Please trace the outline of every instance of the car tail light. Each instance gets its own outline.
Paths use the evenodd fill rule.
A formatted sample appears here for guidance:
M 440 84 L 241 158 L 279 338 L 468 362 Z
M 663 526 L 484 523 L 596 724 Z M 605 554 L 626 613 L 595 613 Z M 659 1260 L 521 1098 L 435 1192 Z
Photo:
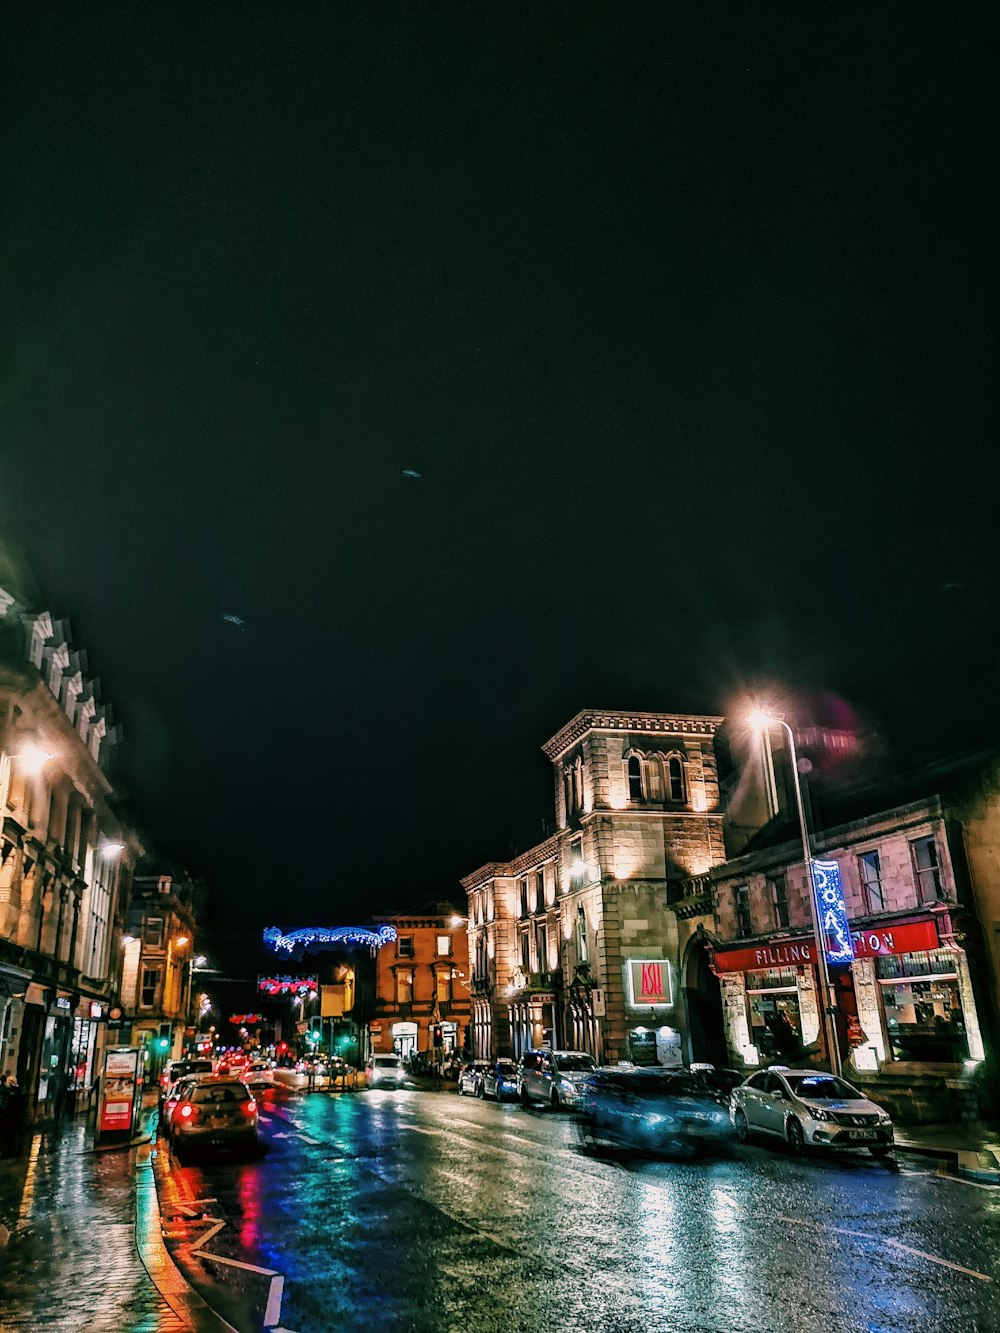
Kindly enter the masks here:
M 251 1100 L 243 1104 L 242 1107 L 243 1112 L 248 1118 L 252 1118 L 257 1112 L 257 1105 L 256 1101 L 251 1099 Z
M 196 1119 L 198 1113 L 196 1108 L 190 1104 L 184 1104 L 179 1109 L 180 1116 L 185 1119 Z

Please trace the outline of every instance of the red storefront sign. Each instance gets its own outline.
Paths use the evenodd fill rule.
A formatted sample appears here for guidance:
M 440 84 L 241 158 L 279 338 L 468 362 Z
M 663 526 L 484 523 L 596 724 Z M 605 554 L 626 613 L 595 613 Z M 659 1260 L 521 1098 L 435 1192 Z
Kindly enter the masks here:
M 940 945 L 936 924 L 931 918 L 851 932 L 856 959 L 893 954 L 902 954 L 938 949 Z M 733 973 L 814 964 L 816 960 L 815 941 L 811 938 L 790 941 L 784 941 L 748 948 L 715 951 L 714 965 L 716 973 Z
M 900 954 L 936 950 L 940 945 L 936 924 L 931 918 L 882 928 L 851 932 L 856 958 L 876 957 L 885 954 Z

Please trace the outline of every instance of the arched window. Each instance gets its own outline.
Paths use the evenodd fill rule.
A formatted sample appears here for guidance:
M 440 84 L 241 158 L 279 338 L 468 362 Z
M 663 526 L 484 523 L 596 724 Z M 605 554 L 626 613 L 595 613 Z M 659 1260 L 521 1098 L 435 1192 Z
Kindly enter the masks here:
M 633 754 L 628 760 L 627 767 L 629 799 L 633 801 L 641 801 L 643 797 L 642 776 L 640 759 Z
M 655 754 L 646 758 L 643 762 L 644 783 L 646 799 L 651 802 L 661 803 L 664 799 L 663 765 L 661 755 Z
M 573 779 L 575 803 L 575 810 L 578 812 L 582 810 L 584 802 L 583 779 L 583 766 L 582 759 L 578 756 L 574 762 L 573 775 Z
M 683 802 L 685 798 L 685 788 L 683 764 L 679 756 L 671 756 L 668 761 L 667 768 L 668 777 L 669 799 L 673 802 Z

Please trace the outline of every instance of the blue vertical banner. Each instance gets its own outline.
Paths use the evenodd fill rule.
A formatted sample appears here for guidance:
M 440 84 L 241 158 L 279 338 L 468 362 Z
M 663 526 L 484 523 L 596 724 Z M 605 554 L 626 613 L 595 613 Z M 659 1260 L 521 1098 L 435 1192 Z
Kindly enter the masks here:
M 838 863 L 833 860 L 811 860 L 811 873 L 822 940 L 828 962 L 832 964 L 851 963 L 854 958 L 853 945 Z

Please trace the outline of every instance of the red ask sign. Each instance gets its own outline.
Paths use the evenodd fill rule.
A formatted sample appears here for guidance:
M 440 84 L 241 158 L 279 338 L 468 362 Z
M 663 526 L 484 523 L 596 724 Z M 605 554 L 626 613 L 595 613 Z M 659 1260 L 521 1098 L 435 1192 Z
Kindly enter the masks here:
M 667 961 L 663 959 L 652 960 L 629 960 L 627 964 L 627 973 L 630 1005 L 634 1008 L 648 1007 L 665 1007 L 673 1005 L 670 971 Z

